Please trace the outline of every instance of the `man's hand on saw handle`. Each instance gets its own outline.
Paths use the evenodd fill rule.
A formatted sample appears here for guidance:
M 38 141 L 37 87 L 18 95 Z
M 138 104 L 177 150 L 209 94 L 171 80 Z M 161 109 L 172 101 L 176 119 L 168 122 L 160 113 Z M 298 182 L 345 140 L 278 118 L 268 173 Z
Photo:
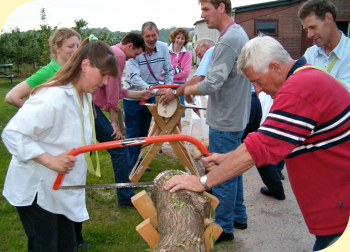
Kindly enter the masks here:
M 176 97 L 173 92 L 175 90 L 173 90 L 169 88 L 164 88 L 166 89 L 159 89 L 156 94 L 160 96 L 160 98 L 158 102 L 162 104 L 162 105 L 166 105 L 167 104 L 171 101 L 175 99 Z M 159 95 L 158 93 L 159 91 Z

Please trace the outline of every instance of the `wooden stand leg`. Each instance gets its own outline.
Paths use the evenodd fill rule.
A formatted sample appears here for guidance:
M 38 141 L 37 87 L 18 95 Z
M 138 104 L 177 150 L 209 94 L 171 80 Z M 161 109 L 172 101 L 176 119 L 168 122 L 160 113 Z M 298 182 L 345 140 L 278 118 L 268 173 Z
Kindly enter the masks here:
M 209 202 L 211 203 L 213 210 L 215 210 L 219 203 L 219 201 L 217 197 L 207 192 L 204 192 L 203 195 L 205 198 L 209 198 Z
M 153 250 L 159 242 L 160 238 L 158 231 L 156 229 L 154 224 L 150 218 L 149 218 L 145 220 L 136 227 L 136 230 L 147 243 L 150 247 Z
M 153 203 L 153 202 L 145 190 L 143 190 L 131 198 L 132 203 L 143 218 L 145 220 L 148 218 L 150 218 L 157 228 L 158 225 L 157 222 L 157 211 Z
M 219 237 L 223 230 L 221 226 L 215 223 L 211 223 L 205 230 L 204 235 L 206 252 L 207 252 L 210 250 L 211 246 L 216 240 Z
M 160 135 L 180 134 L 177 125 L 185 109 L 186 108 L 178 108 L 171 118 L 166 119 L 160 116 L 157 111 L 157 107 L 153 104 L 148 104 L 148 108 L 153 117 L 154 121 L 153 129 L 149 132 L 153 135 L 157 128 L 161 131 Z M 187 173 L 199 176 L 197 169 L 192 157 L 189 152 L 186 146 L 181 142 L 169 142 L 172 148 L 187 172 Z M 163 143 L 154 143 L 140 164 L 136 165 L 133 169 L 129 177 L 131 182 L 138 182 L 158 151 L 161 147 Z

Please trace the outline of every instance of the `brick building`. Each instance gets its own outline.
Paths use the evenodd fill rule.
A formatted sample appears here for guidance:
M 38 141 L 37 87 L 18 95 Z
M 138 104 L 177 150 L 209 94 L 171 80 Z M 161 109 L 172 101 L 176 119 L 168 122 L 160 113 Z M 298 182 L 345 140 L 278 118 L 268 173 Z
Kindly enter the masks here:
M 232 13 L 234 20 L 244 28 L 250 39 L 256 37 L 261 32 L 276 38 L 286 49 L 290 54 L 292 58 L 296 59 L 302 56 L 307 48 L 312 45 L 312 41 L 306 37 L 306 32 L 304 31 L 300 21 L 298 18 L 298 10 L 305 1 L 306 0 L 280 0 L 244 6 L 233 8 Z M 343 31 L 349 38 L 350 30 L 350 7 L 349 0 L 331 0 L 338 7 L 338 13 L 337 22 L 339 29 Z M 194 39 L 198 39 L 204 37 L 208 37 L 216 41 L 217 41 L 219 35 L 218 31 L 208 29 L 205 22 L 201 21 L 195 22 L 195 34 Z

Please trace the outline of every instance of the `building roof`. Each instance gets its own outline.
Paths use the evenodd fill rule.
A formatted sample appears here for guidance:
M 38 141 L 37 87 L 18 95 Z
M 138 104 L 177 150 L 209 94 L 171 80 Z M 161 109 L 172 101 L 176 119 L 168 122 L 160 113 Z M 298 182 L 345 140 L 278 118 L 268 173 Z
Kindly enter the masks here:
M 263 9 L 276 7 L 294 4 L 297 3 L 299 3 L 303 0 L 278 0 L 276 1 L 266 2 L 248 5 L 236 7 L 232 10 L 233 13 L 237 13 L 249 11 Z

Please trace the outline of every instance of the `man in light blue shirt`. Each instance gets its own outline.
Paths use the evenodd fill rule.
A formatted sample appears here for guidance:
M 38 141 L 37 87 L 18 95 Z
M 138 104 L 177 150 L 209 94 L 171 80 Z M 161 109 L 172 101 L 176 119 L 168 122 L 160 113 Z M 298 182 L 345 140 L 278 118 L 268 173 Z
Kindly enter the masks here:
M 206 76 L 208 71 L 211 64 L 211 60 L 214 49 L 215 48 L 214 43 L 211 39 L 207 38 L 201 38 L 203 39 L 199 39 L 196 43 L 196 49 L 195 47 L 196 56 L 200 58 L 202 60 L 201 61 L 194 75 L 195 76 L 201 76 L 205 77 Z
M 325 69 L 333 76 L 342 81 L 350 92 L 350 43 L 349 38 L 346 37 L 343 32 L 339 30 L 336 24 L 337 12 L 336 6 L 329 0 L 324 1 L 322 0 L 309 0 L 303 4 L 299 10 L 298 16 L 307 32 L 308 38 L 313 38 L 315 45 L 307 49 L 304 55 L 308 63 Z

